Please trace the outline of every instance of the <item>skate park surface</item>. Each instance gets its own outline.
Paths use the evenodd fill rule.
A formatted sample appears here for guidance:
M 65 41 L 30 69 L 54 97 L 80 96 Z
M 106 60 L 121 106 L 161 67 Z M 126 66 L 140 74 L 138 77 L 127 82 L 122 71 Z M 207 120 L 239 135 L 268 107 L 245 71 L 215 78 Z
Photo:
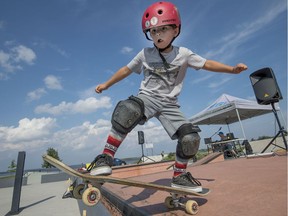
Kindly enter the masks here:
M 211 189 L 211 193 L 206 197 L 190 197 L 197 201 L 200 207 L 197 215 L 212 215 L 216 216 L 220 215 L 245 216 L 251 215 L 258 216 L 268 215 L 279 216 L 287 215 L 287 152 L 272 146 L 267 150 L 268 154 L 256 154 L 251 157 L 243 157 L 229 160 L 225 160 L 222 154 L 214 154 L 202 161 L 188 166 L 188 171 L 192 173 L 194 177 L 199 179 L 203 186 Z M 65 215 L 100 215 L 166 215 L 187 215 L 184 209 L 179 208 L 170 210 L 165 206 L 164 201 L 168 193 L 154 190 L 105 183 L 102 188 L 103 199 L 101 205 L 90 207 L 85 206 L 81 200 L 71 199 L 62 199 L 62 196 L 68 185 L 67 176 L 59 180 L 46 183 L 41 183 L 41 178 L 46 173 L 34 173 L 28 176 L 27 185 L 22 187 L 19 213 L 16 214 L 21 216 L 46 215 L 62 216 Z M 174 162 L 164 162 L 162 163 L 149 163 L 139 166 L 124 166 L 113 170 L 113 176 L 129 178 L 140 181 L 149 182 L 166 185 L 171 185 L 172 169 L 168 169 Z M 13 187 L 0 188 L 0 215 L 10 215 Z M 252 146 L 254 152 L 260 152 L 266 145 L 267 141 L 263 143 L 259 142 Z M 64 175 L 58 171 L 57 175 Z

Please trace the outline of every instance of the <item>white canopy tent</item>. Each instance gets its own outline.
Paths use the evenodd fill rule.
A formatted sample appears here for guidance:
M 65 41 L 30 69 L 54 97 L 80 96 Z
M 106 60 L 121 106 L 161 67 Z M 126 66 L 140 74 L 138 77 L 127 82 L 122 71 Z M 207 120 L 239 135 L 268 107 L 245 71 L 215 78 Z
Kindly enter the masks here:
M 272 112 L 272 105 L 260 105 L 255 101 L 248 100 L 235 97 L 227 94 L 223 94 L 214 102 L 209 106 L 202 111 L 197 114 L 193 116 L 189 119 L 192 124 L 199 125 L 216 125 L 227 124 L 229 129 L 229 124 L 239 121 L 242 131 L 244 138 L 246 139 L 245 132 L 241 120 L 247 119 Z M 276 110 L 280 110 L 279 104 L 275 104 Z

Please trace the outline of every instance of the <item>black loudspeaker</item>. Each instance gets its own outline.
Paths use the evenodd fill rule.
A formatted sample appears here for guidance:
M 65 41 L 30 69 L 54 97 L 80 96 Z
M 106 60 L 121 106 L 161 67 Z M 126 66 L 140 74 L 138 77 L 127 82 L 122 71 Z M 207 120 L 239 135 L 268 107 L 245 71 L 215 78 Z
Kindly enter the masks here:
M 250 78 L 254 91 L 258 104 L 266 105 L 269 104 L 277 102 L 281 99 L 282 99 L 282 95 L 280 91 L 279 87 L 277 83 L 276 78 L 271 68 L 263 68 L 256 71 L 250 75 Z
M 138 143 L 140 144 L 144 144 L 145 140 L 144 139 L 144 132 L 142 131 L 138 131 Z

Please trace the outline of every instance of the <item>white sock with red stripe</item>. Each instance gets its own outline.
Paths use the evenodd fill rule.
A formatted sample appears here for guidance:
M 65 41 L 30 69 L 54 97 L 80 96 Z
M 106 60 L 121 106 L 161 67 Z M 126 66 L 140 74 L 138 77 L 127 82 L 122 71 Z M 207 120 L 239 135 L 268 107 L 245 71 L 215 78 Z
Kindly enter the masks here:
M 103 151 L 103 154 L 106 154 L 112 157 L 113 159 L 117 150 L 127 135 L 128 134 L 123 134 L 119 133 L 112 128 L 108 136 L 107 141 L 107 142 Z
M 185 160 L 187 159 L 181 159 L 176 155 L 174 167 L 174 172 L 173 177 L 176 177 L 181 174 L 186 172 L 186 170 L 189 159 Z

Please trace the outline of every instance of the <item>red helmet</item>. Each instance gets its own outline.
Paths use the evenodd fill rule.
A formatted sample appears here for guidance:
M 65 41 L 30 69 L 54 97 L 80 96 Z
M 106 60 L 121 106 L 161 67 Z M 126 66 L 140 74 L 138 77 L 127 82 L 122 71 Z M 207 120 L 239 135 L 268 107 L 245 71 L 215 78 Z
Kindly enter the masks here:
M 175 5 L 169 2 L 157 2 L 148 7 L 144 13 L 142 19 L 142 29 L 145 34 L 150 28 L 157 27 L 165 25 L 175 25 L 179 27 L 181 26 L 181 21 L 179 12 Z

